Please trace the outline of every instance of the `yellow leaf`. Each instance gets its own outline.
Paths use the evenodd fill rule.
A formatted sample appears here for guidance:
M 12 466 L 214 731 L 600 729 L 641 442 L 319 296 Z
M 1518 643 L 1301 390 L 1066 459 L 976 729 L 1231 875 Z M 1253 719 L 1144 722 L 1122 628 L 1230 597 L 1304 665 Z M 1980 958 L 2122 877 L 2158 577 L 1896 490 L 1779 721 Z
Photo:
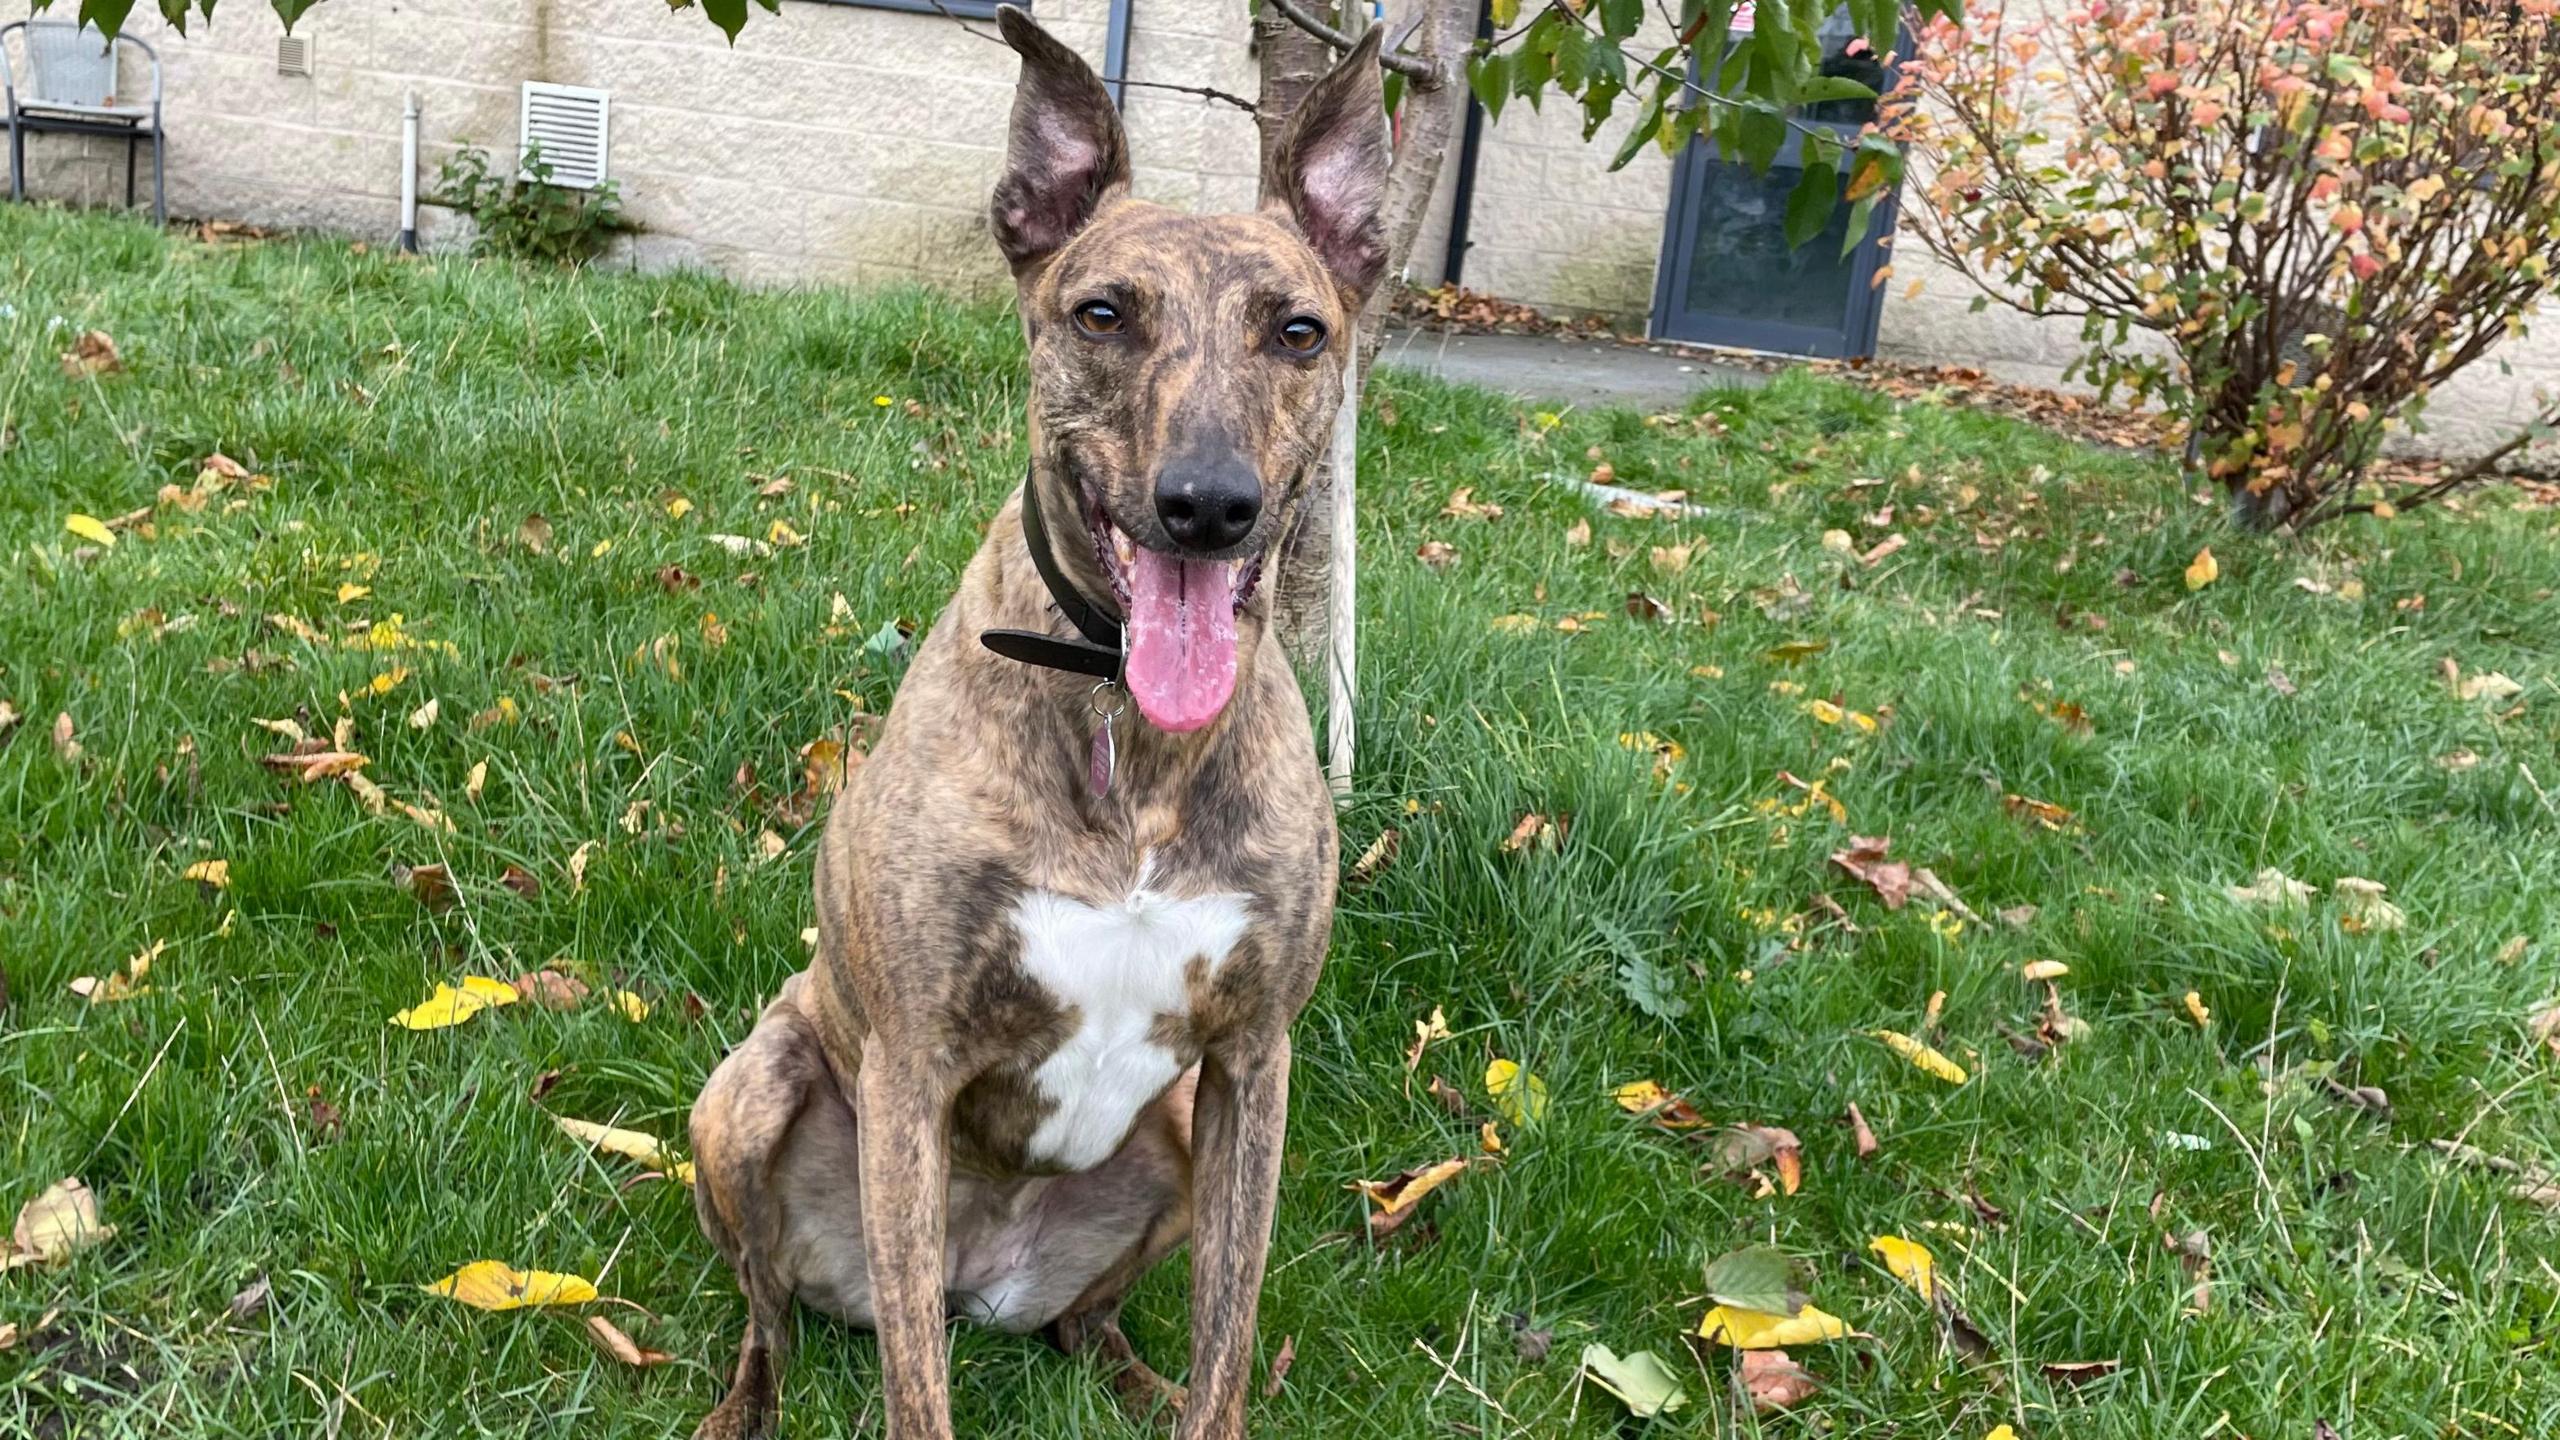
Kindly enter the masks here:
M 636 1023 L 644 1022 L 650 1013 L 650 1006 L 639 996 L 626 990 L 616 990 L 612 996 L 612 1003 L 629 1022 Z
M 767 539 L 773 545 L 786 548 L 800 546 L 806 543 L 805 537 L 787 522 L 778 518 L 769 525 Z
M 79 1177 L 67 1177 L 52 1184 L 20 1210 L 7 1245 L 0 1247 L 0 1271 L 61 1259 L 76 1250 L 113 1236 L 115 1227 L 100 1225 L 95 1195 Z
M 2218 564 L 2209 547 L 2200 550 L 2184 571 L 2185 583 L 2190 590 L 2196 590 L 2214 582 L 2219 576 Z
M 65 527 L 72 534 L 108 549 L 112 549 L 117 543 L 117 537 L 103 522 L 86 514 L 74 512 L 66 516 Z
M 600 559 L 612 549 L 614 543 L 611 538 L 597 540 L 591 548 L 590 559 Z
M 463 1023 L 495 1003 L 487 994 L 439 983 L 429 998 L 418 1005 L 398 1012 L 391 1020 L 391 1024 L 414 1030 L 445 1028 Z
M 1469 1162 L 1462 1158 L 1453 1158 L 1405 1172 L 1384 1181 L 1356 1180 L 1346 1187 L 1360 1193 L 1383 1213 L 1392 1214 L 1408 1209 L 1433 1190 L 1467 1170 Z
M 489 1006 L 502 1006 L 515 1003 L 522 997 L 513 985 L 505 981 L 483 976 L 464 976 L 460 989 L 465 993 L 477 996 Z
M 1889 1272 L 1916 1291 L 1925 1300 L 1934 1300 L 1938 1296 L 1934 1254 L 1924 1246 L 1899 1236 L 1887 1235 L 1873 1238 L 1868 1248 L 1877 1255 Z
M 555 1124 L 565 1133 L 600 1150 L 630 1159 L 655 1169 L 675 1173 L 687 1184 L 693 1183 L 691 1163 L 675 1161 L 658 1139 L 644 1132 L 565 1117 L 554 1116 Z
M 2210 1027 L 2210 1010 L 2201 1000 L 2199 992 L 2190 989 L 2183 997 L 2183 1004 L 2190 1017 L 2200 1029 Z
M 389 671 L 377 673 L 371 680 L 368 687 L 371 693 L 376 696 L 386 695 L 401 684 L 409 677 L 410 671 L 406 666 L 396 666 Z
M 2018 1440 L 2018 1436 L 2011 1425 L 2004 1423 L 1987 1432 L 1983 1440 Z
M 372 593 L 369 586 L 352 583 L 341 583 L 336 592 L 338 603 L 345 604 L 369 597 Z
M 444 1279 L 421 1288 L 428 1292 L 481 1310 L 500 1311 L 535 1306 L 584 1304 L 599 1298 L 593 1283 L 579 1276 L 543 1271 L 518 1271 L 501 1261 L 485 1260 L 470 1263 Z
M 199 882 L 217 890 L 227 889 L 230 883 L 229 862 L 225 859 L 207 859 L 189 865 L 182 874 L 183 879 Z
M 1548 1087 L 1543 1079 L 1508 1059 L 1496 1059 L 1489 1064 L 1484 1074 L 1484 1084 L 1497 1110 L 1507 1121 L 1516 1126 L 1535 1124 L 1546 1113 L 1549 1097 Z
M 1507 633 L 1523 633 L 1542 629 L 1542 624 L 1537 617 L 1523 613 L 1512 613 L 1494 617 L 1489 623 L 1494 630 Z
M 2067 963 L 2053 960 L 2038 960 L 2025 963 L 2021 969 L 2022 978 L 2032 982 L 2058 979 L 2070 973 Z
M 1499 1156 L 1505 1152 L 1506 1147 L 1493 1121 L 1483 1121 L 1480 1126 L 1480 1145 L 1485 1154 Z
M 1878 1030 L 1870 1033 L 1916 1067 L 1952 1085 L 1964 1085 L 1969 1077 L 1964 1068 L 1929 1046 L 1909 1036 L 1889 1030 Z
M 1696 1333 L 1703 1338 L 1741 1350 L 1773 1349 L 1846 1338 L 1853 1333 L 1845 1322 L 1808 1304 L 1792 1317 L 1726 1306 L 1713 1307 L 1701 1320 Z
M 1804 711 L 1819 723 L 1827 726 L 1838 725 L 1845 719 L 1846 713 L 1842 707 L 1827 700 L 1817 698 L 1807 701 L 1804 706 Z
M 665 509 L 670 518 L 681 519 L 692 512 L 694 505 L 687 497 L 677 496 L 667 502 Z

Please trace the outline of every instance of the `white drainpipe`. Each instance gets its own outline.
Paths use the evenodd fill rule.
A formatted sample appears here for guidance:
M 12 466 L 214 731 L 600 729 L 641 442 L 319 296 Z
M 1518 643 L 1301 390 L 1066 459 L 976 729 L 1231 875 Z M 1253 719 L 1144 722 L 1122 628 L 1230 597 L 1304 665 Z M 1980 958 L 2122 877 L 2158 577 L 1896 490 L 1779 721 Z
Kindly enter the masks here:
M 400 229 L 395 243 L 397 249 L 405 253 L 417 253 L 417 179 L 420 109 L 414 88 L 405 92 L 403 118 Z

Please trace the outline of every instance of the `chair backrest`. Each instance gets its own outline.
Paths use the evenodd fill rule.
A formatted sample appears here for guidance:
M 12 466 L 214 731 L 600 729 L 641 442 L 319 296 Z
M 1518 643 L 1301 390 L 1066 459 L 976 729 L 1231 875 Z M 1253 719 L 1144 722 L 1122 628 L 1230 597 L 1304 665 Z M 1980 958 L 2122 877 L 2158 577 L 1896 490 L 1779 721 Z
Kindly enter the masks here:
M 116 60 L 111 42 L 92 26 L 65 21 L 30 21 L 26 27 L 31 99 L 63 105 L 103 106 L 113 101 L 116 81 Z

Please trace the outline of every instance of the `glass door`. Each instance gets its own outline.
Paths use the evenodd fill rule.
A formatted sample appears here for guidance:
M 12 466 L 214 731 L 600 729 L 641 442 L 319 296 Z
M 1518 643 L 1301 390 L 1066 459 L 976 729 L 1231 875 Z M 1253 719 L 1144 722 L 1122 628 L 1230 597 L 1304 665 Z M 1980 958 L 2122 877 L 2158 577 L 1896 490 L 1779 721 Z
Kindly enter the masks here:
M 1864 356 L 1873 352 L 1882 296 L 1874 281 L 1885 255 L 1881 240 L 1893 232 L 1898 198 L 1890 192 L 1880 197 L 1857 247 L 1847 248 L 1850 207 L 1843 196 L 1824 230 L 1799 248 L 1788 245 L 1784 225 L 1787 198 L 1803 174 L 1803 130 L 1795 128 L 1766 174 L 1719 154 L 1712 141 L 1692 141 L 1676 161 L 1651 319 L 1654 338 L 1824 358 Z M 1825 74 L 1850 75 L 1882 91 L 1890 75 L 1858 36 L 1844 9 L 1822 27 Z M 1872 101 L 1834 101 L 1803 108 L 1793 118 L 1797 125 L 1829 129 L 1849 152 L 1876 108 Z

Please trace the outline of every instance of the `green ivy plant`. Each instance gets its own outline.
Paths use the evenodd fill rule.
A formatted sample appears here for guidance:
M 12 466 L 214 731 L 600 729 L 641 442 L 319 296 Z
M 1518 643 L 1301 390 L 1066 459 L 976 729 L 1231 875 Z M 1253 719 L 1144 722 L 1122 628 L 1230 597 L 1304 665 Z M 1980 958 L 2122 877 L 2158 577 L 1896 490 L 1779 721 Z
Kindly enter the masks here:
M 623 213 L 616 183 L 608 179 L 590 191 L 552 184 L 553 167 L 541 159 L 538 146 L 527 148 L 520 172 L 503 175 L 492 172 L 486 152 L 468 146 L 447 160 L 440 169 L 436 202 L 469 216 L 475 224 L 474 252 L 567 266 L 581 265 L 601 254 L 614 235 L 638 228 Z

